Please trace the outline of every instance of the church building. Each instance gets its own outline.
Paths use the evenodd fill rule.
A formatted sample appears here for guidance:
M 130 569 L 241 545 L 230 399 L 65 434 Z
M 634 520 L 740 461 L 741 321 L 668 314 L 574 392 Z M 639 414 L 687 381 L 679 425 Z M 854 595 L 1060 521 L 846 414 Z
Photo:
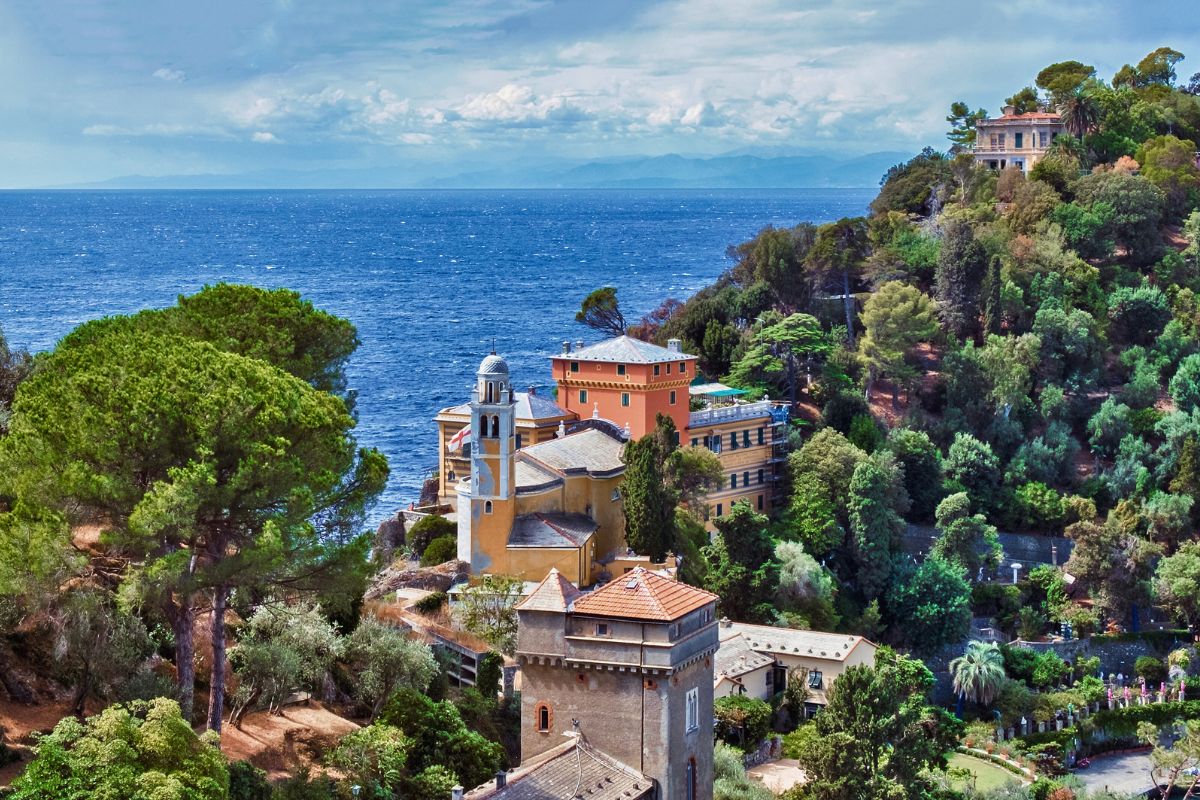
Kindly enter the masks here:
M 692 408 L 689 386 L 696 377 L 696 357 L 682 352 L 679 340 L 670 340 L 666 348 L 623 335 L 588 346 L 566 342 L 550 362 L 558 399 L 513 390 L 507 361 L 493 353 L 481 362 L 469 403 L 441 410 L 437 417 L 442 452 L 439 459 L 439 500 L 455 509 L 458 527 L 458 558 L 471 564 L 472 571 L 517 575 L 533 581 L 553 567 L 570 580 L 585 586 L 650 562 L 627 551 L 620 487 L 624 474 L 623 443 L 653 431 L 660 413 L 674 419 L 681 446 L 705 447 L 717 454 L 726 473 L 708 497 L 709 523 L 729 512 L 735 502 L 744 501 L 763 514 L 771 510 L 785 461 L 787 408 L 767 401 Z
M 468 800 L 546 800 L 581 796 L 597 800 L 711 800 L 713 794 L 713 665 L 718 646 L 715 595 L 638 567 L 589 593 L 583 593 L 555 569 L 516 607 L 519 619 L 517 654 L 522 673 L 521 714 L 522 767 L 467 794 Z

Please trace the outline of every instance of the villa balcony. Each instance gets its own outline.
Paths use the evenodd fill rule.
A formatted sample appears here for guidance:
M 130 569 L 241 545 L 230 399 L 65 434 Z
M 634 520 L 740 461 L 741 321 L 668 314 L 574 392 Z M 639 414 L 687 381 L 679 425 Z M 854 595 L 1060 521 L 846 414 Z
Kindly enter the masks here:
M 774 419 L 781 410 L 786 418 L 786 409 L 781 409 L 772 401 L 760 401 L 759 402 L 722 406 L 691 412 L 689 418 L 689 427 L 694 428 L 739 422 L 767 417 Z

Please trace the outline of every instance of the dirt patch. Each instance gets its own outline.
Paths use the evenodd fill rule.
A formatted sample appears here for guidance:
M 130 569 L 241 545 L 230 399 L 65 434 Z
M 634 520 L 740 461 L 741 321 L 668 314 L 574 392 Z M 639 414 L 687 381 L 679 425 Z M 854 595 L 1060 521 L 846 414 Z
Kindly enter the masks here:
M 264 711 L 247 714 L 240 729 L 226 724 L 221 736 L 221 749 L 230 760 L 247 760 L 269 773 L 272 778 L 284 777 L 297 767 L 317 764 L 341 737 L 359 728 L 358 724 L 330 711 L 318 702 L 312 701 L 306 704 L 286 707 L 281 715 L 272 715 Z

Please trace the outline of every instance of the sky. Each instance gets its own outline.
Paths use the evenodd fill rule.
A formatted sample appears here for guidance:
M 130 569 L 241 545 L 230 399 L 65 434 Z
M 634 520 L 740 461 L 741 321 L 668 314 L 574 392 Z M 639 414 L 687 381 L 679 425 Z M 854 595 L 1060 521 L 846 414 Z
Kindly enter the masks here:
M 673 153 L 848 154 L 944 147 L 947 106 L 958 98 L 996 112 L 1005 96 L 1031 82 L 1042 65 L 1070 58 L 1093 64 L 1104 78 L 1162 44 L 1192 55 L 1178 67 L 1181 79 L 1200 71 L 1200 16 L 1193 0 L 956 0 L 807 0 L 443 0 L 439 2 L 340 0 L 0 0 L 0 187 L 71 185 L 125 175 L 231 174 L 260 170 L 373 169 L 393 166 L 450 173 L 488 166 Z

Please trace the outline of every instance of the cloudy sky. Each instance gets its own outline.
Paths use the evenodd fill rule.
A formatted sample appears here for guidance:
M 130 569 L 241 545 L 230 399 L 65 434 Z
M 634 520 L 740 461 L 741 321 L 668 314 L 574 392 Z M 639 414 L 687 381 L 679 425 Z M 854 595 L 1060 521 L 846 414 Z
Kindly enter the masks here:
M 444 0 L 437 2 L 338 0 L 0 0 L 0 186 L 73 184 L 115 176 L 245 172 L 262 169 L 371 168 L 417 164 L 447 169 L 550 158 L 583 159 L 634 154 L 751 152 L 863 153 L 944 145 L 946 106 L 958 98 L 993 109 L 1049 62 L 1072 58 L 1096 65 L 1102 77 L 1164 43 L 1193 56 L 1180 65 L 1181 78 L 1200 70 L 1200 15 L 1193 0 L 931 0 Z

